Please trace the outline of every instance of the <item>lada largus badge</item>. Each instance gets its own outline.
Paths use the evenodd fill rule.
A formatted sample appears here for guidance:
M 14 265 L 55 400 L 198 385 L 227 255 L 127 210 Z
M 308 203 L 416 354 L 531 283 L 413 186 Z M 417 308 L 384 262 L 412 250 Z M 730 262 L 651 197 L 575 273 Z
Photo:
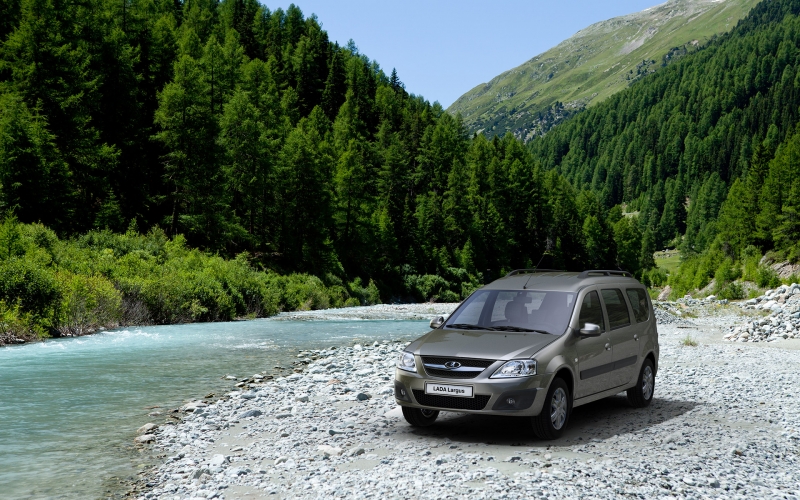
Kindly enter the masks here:
M 444 364 L 444 366 L 448 369 L 456 369 L 460 367 L 461 367 L 461 363 L 460 363 L 456 361 L 449 361 Z

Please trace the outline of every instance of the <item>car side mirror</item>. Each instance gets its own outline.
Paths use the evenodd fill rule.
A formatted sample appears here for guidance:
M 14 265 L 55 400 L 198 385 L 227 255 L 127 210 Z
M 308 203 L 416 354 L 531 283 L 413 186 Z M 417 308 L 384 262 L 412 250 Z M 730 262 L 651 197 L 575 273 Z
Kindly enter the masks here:
M 602 333 L 600 326 L 596 324 L 590 323 L 585 323 L 584 327 L 580 331 L 580 335 L 588 337 L 596 337 L 601 335 Z
M 441 316 L 434 318 L 430 321 L 430 328 L 434 329 L 438 329 L 439 328 L 444 324 L 445 320 L 445 318 Z

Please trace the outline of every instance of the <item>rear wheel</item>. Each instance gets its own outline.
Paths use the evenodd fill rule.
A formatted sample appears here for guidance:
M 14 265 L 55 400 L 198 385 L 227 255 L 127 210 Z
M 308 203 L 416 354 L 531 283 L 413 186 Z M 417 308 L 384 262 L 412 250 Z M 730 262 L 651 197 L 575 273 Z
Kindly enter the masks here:
M 572 407 L 572 401 L 569 389 L 565 381 L 560 378 L 555 378 L 551 384 L 547 394 L 543 408 L 540 414 L 532 418 L 532 425 L 534 433 L 538 438 L 546 440 L 558 439 L 562 434 L 567 425 Z
M 404 417 L 409 424 L 416 427 L 426 427 L 432 425 L 438 417 L 439 411 L 426 409 L 414 408 L 403 406 L 402 410 Z
M 652 400 L 655 386 L 655 372 L 653 363 L 648 357 L 643 364 L 636 385 L 626 391 L 628 401 L 633 407 L 640 408 L 648 406 Z

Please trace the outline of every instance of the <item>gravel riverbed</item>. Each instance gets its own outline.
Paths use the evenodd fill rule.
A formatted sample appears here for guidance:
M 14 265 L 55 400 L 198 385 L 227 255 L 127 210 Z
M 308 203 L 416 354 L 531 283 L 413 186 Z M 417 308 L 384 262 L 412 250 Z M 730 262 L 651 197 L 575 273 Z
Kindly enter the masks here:
M 395 357 L 405 344 L 385 342 L 298 353 L 303 371 L 269 381 L 262 375 L 231 381 L 242 386 L 215 403 L 192 402 L 182 407 L 183 419 L 178 424 L 143 428 L 138 440 L 164 456 L 164 463 L 144 474 L 130 495 L 139 498 L 507 498 L 800 498 L 800 339 L 782 339 L 767 343 L 732 343 L 722 340 L 730 326 L 747 322 L 739 306 L 714 304 L 695 309 L 691 320 L 670 321 L 659 326 L 661 353 L 654 402 L 646 409 L 630 409 L 623 394 L 574 409 L 566 434 L 557 441 L 539 441 L 533 436 L 527 419 L 442 413 L 434 426 L 417 430 L 406 423 L 392 396 Z M 663 307 L 659 319 L 672 307 L 685 310 L 685 304 Z M 699 345 L 684 345 L 688 336 Z

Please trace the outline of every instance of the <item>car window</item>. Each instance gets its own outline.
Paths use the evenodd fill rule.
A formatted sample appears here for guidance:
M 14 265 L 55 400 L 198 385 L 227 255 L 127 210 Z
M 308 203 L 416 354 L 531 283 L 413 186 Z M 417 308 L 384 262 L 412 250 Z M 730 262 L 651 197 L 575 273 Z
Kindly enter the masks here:
M 631 323 L 627 306 L 621 291 L 618 289 L 603 289 L 601 292 L 608 316 L 611 330 L 626 326 Z
M 474 324 L 478 324 L 480 320 L 480 316 L 486 303 L 489 294 L 485 293 L 479 293 L 475 295 L 474 300 L 469 301 L 459 312 L 459 317 L 458 321 L 462 323 Z
M 585 294 L 581 307 L 579 318 L 579 328 L 583 328 L 586 323 L 593 323 L 600 326 L 601 331 L 605 331 L 605 323 L 603 319 L 603 315 L 597 292 L 595 290 Z
M 575 303 L 576 294 L 569 292 L 525 290 L 480 290 L 469 297 L 453 314 L 446 322 L 445 328 L 458 328 L 481 327 L 490 330 L 507 331 L 517 329 L 532 330 L 560 335 L 566 331 Z
M 628 297 L 634 312 L 634 316 L 637 323 L 647 321 L 649 318 L 649 309 L 645 290 L 637 288 L 633 289 L 626 289 L 626 293 Z

